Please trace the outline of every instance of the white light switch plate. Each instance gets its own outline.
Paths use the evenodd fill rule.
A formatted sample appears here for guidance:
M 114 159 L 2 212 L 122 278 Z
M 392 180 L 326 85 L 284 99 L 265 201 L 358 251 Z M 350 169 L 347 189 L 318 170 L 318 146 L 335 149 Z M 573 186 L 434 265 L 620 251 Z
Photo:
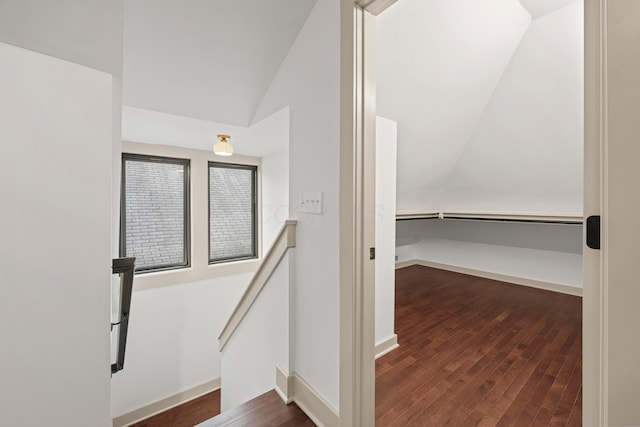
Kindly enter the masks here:
M 322 192 L 300 192 L 299 197 L 298 211 L 301 213 L 305 213 L 316 214 L 321 215 L 323 208 L 322 196 Z

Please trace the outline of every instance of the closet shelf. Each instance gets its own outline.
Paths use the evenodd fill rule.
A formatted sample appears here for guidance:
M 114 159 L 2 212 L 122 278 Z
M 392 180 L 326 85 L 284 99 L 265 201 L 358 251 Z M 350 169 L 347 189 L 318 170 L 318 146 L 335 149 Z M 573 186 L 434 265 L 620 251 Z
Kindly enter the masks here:
M 438 218 L 440 214 L 438 211 L 398 211 L 396 214 L 396 220 L 425 219 Z
M 537 223 L 568 224 L 573 224 L 578 225 L 583 223 L 583 215 L 580 213 L 542 213 L 520 212 L 501 212 L 479 211 L 398 211 L 396 215 L 396 220 L 403 220 L 426 219 L 436 218 L 450 220 L 463 220 L 486 221 Z

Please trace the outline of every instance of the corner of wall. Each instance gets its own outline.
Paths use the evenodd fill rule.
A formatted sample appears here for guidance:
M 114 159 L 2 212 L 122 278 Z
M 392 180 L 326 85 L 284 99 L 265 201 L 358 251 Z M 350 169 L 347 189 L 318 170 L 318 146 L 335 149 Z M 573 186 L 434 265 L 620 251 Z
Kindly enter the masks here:
M 286 403 L 295 402 L 316 425 L 322 427 L 339 427 L 339 411 L 334 407 L 321 396 L 315 388 L 314 388 L 299 375 L 295 372 L 290 374 L 280 367 L 276 367 L 276 391 L 281 398 Z

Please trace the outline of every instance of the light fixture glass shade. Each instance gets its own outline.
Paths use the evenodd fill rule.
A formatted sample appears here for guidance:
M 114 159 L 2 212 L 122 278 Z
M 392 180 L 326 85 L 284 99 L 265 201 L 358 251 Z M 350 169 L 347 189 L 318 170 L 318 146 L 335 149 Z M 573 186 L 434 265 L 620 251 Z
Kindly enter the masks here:
M 214 154 L 222 156 L 231 156 L 233 153 L 233 148 L 231 144 L 228 140 L 231 137 L 227 135 L 217 135 L 219 141 L 215 144 L 213 148 Z

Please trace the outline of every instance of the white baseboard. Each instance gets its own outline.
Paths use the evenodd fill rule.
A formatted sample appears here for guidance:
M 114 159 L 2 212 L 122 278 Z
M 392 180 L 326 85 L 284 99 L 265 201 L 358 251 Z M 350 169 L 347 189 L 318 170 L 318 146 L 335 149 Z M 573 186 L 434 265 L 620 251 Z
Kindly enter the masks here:
M 339 417 L 337 409 L 328 402 L 310 385 L 300 376 L 296 373 L 290 374 L 280 367 L 276 367 L 276 391 L 283 401 L 287 403 L 295 402 L 316 425 L 320 427 L 339 427 Z
M 113 418 L 112 423 L 113 427 L 125 427 L 177 406 L 216 390 L 221 388 L 221 378 L 217 378 L 212 380 L 158 401 Z
M 293 403 L 293 376 L 288 374 L 288 372 L 283 368 L 276 366 L 276 385 L 275 390 L 281 398 L 285 404 Z
M 409 260 L 397 262 L 395 264 L 395 268 L 396 270 L 399 269 L 414 265 L 419 265 L 420 260 L 416 259 L 411 259 Z
M 387 339 L 376 344 L 375 349 L 375 360 L 385 355 L 399 347 L 397 334 L 393 334 L 392 336 Z
M 582 297 L 582 288 L 561 284 L 514 276 L 452 265 L 439 263 L 431 261 L 416 259 L 396 263 L 395 269 L 399 269 L 413 265 L 420 265 L 480 277 L 501 281 L 509 283 L 562 293 Z

